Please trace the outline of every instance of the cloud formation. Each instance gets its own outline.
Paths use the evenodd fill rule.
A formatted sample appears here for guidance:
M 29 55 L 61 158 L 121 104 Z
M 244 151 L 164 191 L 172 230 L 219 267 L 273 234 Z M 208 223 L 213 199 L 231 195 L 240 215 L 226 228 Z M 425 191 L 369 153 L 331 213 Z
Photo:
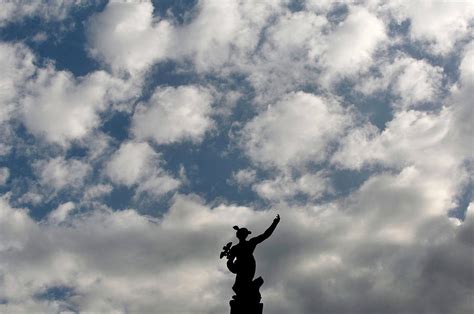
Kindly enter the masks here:
M 0 43 L 0 63 L 3 73 L 0 79 L 0 125 L 11 118 L 16 108 L 20 96 L 19 87 L 34 73 L 35 67 L 33 62 L 34 60 L 34 55 L 30 52 L 28 48 L 20 44 L 16 44 Z
M 199 0 L 171 2 L 131 1 L 44 3 L 35 1 L 23 6 L 8 2 L 0 4 L 0 69 L 0 301 L 0 312 L 98 312 L 227 313 L 233 278 L 217 255 L 223 244 L 235 240 L 232 225 L 246 226 L 256 234 L 263 232 L 277 213 L 283 218 L 273 236 L 256 250 L 257 273 L 266 279 L 261 291 L 267 313 L 470 313 L 474 310 L 473 295 L 474 205 L 472 198 L 473 74 L 472 5 L 462 2 L 428 2 L 236 1 Z
M 35 165 L 39 180 L 42 184 L 50 186 L 58 190 L 66 187 L 73 188 L 82 185 L 85 178 L 91 170 L 91 166 L 86 163 L 79 160 L 70 159 L 66 160 L 62 157 L 58 157 L 45 161 L 38 161 Z
M 207 89 L 197 86 L 181 86 L 176 88 L 169 87 L 157 89 L 146 104 L 142 103 L 138 104 L 133 115 L 132 128 L 133 134 L 139 139 L 150 139 L 154 141 L 158 144 L 164 144 L 182 141 L 183 140 L 200 141 L 208 130 L 214 125 L 210 115 L 212 111 L 211 105 L 213 98 L 211 94 Z
M 325 160 L 328 153 L 331 142 L 343 133 L 345 128 L 350 124 L 350 113 L 345 113 L 343 109 L 335 99 L 329 99 L 303 92 L 289 94 L 276 104 L 268 106 L 267 110 L 259 114 L 244 127 L 242 133 L 242 143 L 247 153 L 253 161 L 265 167 L 275 166 L 281 168 L 301 165 L 311 161 L 318 162 Z
M 112 155 L 106 166 L 106 173 L 112 182 L 130 187 L 136 185 L 138 186 L 137 192 L 147 192 L 158 195 L 166 193 L 175 189 L 179 186 L 180 182 L 166 173 L 160 166 L 161 162 L 160 155 L 153 150 L 146 142 L 136 143 L 138 142 L 128 142 L 122 144 L 118 150 Z
M 146 70 L 150 65 L 166 56 L 171 27 L 167 21 L 155 21 L 153 14 L 153 5 L 149 2 L 145 1 L 135 2 L 137 3 L 129 2 L 112 1 L 107 6 L 104 11 L 91 18 L 88 24 L 90 47 L 90 51 L 93 56 L 104 62 L 115 71 L 124 71 L 132 73 Z

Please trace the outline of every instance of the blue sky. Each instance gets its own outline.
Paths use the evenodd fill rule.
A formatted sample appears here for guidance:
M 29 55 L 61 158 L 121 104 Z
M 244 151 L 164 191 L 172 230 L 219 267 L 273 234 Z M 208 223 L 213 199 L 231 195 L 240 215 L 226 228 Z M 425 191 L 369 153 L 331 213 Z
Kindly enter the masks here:
M 64 311 L 218 313 L 227 311 L 233 278 L 217 257 L 222 244 L 235 240 L 232 225 L 245 225 L 256 233 L 264 230 L 278 212 L 283 218 L 273 237 L 257 250 L 258 272 L 267 280 L 261 291 L 268 313 L 472 313 L 473 268 L 472 141 L 473 44 L 472 35 L 474 7 L 467 2 L 409 2 L 231 1 L 203 0 L 199 1 L 53 1 L 4 2 L 0 4 L 0 133 L 0 310 L 8 312 L 59 312 Z

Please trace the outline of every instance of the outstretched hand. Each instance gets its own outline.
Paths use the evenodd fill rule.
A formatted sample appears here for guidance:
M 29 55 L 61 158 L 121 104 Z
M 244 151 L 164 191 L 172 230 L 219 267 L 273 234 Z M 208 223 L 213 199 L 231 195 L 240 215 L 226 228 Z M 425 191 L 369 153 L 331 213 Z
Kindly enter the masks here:
M 280 219 L 280 217 L 278 213 L 277 215 L 274 219 L 274 222 L 279 223 Z

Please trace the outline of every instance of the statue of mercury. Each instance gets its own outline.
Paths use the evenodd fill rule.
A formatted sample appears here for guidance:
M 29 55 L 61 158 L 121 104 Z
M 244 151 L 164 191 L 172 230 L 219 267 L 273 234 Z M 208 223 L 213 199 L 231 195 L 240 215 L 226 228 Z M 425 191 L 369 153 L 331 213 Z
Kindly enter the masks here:
M 251 232 L 246 228 L 241 228 L 234 226 L 239 243 L 233 246 L 231 241 L 223 247 L 220 257 L 227 256 L 227 267 L 232 273 L 236 274 L 235 282 L 232 288 L 236 294 L 230 302 L 231 310 L 230 314 L 261 314 L 263 311 L 263 304 L 260 303 L 261 297 L 259 290 L 263 283 L 261 276 L 254 280 L 256 268 L 256 262 L 253 253 L 257 245 L 270 237 L 278 224 L 281 216 L 277 215 L 268 229 L 263 233 L 248 240 L 246 239 Z

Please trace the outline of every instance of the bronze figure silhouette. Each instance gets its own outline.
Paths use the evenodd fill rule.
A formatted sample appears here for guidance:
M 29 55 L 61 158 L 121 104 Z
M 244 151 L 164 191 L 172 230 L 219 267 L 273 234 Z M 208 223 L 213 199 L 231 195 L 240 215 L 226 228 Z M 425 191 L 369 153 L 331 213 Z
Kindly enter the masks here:
M 231 314 L 261 314 L 263 311 L 263 304 L 260 303 L 261 297 L 259 289 L 263 284 L 262 276 L 254 279 L 256 267 L 256 262 L 253 253 L 257 245 L 270 237 L 281 219 L 278 214 L 270 227 L 262 234 L 252 238 L 247 241 L 246 239 L 251 232 L 246 228 L 233 227 L 236 231 L 236 236 L 239 240 L 238 244 L 232 246 L 232 242 L 227 243 L 220 255 L 220 258 L 227 256 L 227 266 L 230 271 L 236 275 L 235 283 L 232 288 L 236 294 L 230 302 Z

